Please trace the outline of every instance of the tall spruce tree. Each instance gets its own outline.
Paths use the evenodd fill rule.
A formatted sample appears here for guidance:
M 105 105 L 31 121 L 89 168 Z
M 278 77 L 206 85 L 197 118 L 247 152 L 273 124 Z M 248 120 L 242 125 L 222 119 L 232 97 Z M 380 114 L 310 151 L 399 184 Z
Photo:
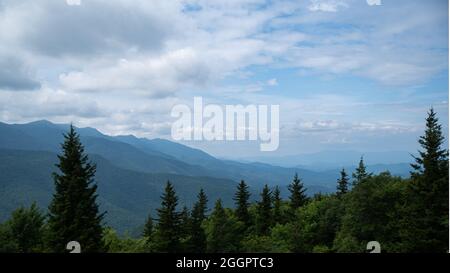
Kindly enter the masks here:
M 297 173 L 296 173 L 292 182 L 288 187 L 288 188 L 290 192 L 290 206 L 292 211 L 295 211 L 296 209 L 305 205 L 308 199 L 305 193 L 306 189 L 303 184 L 299 178 Z
M 282 201 L 280 191 L 278 186 L 276 186 L 273 193 L 273 224 L 278 224 L 283 222 L 283 217 L 281 209 L 282 203 Z
M 364 163 L 363 156 L 361 156 L 358 166 L 355 171 L 352 175 L 353 180 L 352 185 L 355 186 L 360 183 L 364 180 L 372 175 L 372 174 L 367 172 L 366 169 L 366 167 Z
M 244 180 L 241 180 L 237 187 L 237 190 L 233 199 L 235 201 L 236 207 L 235 213 L 238 220 L 243 222 L 246 227 L 250 227 L 251 223 L 249 212 L 248 210 L 250 194 L 247 186 Z
M 58 156 L 59 163 L 55 165 L 59 168 L 59 173 L 53 173 L 55 188 L 55 192 L 49 208 L 49 226 L 50 232 L 49 245 L 54 252 L 65 252 L 68 241 L 77 241 L 80 243 L 82 252 L 99 252 L 104 250 L 104 246 L 102 242 L 102 227 L 101 223 L 104 213 L 99 213 L 99 209 L 96 202 L 97 194 L 96 195 L 97 186 L 94 181 L 96 166 L 88 161 L 88 157 L 84 152 L 84 148 L 80 141 L 79 136 L 75 131 L 75 127 L 71 125 L 68 133 L 64 135 L 64 142 L 62 145 L 62 154 Z
M 448 233 L 449 213 L 448 198 L 449 186 L 448 151 L 444 146 L 444 138 L 441 126 L 433 108 L 431 108 L 426 119 L 426 129 L 424 134 L 418 141 L 422 149 L 419 153 L 419 157 L 415 157 L 415 163 L 410 165 L 415 169 L 411 174 L 412 178 L 409 189 L 409 220 L 406 227 L 408 231 L 407 245 L 406 247 L 409 251 L 418 252 L 446 252 L 448 249 L 449 234 Z
M 176 210 L 178 203 L 178 198 L 174 189 L 170 181 L 168 181 L 166 185 L 164 194 L 161 197 L 161 207 L 157 209 L 158 215 L 158 220 L 157 229 L 155 235 L 155 247 L 157 251 L 161 252 L 165 252 L 172 253 L 180 251 L 181 246 L 180 243 L 181 223 L 180 214 Z
M 263 189 L 261 193 L 261 200 L 262 201 L 258 202 L 256 222 L 256 231 L 258 235 L 268 235 L 272 222 L 273 218 L 272 217 L 272 199 L 271 192 L 267 184 L 266 184 Z
M 344 168 L 343 168 L 340 173 L 340 177 L 337 181 L 337 196 L 340 196 L 348 192 L 348 185 L 349 179 L 347 174 Z
M 190 230 L 191 234 L 190 241 L 188 245 L 188 251 L 195 253 L 202 253 L 206 252 L 206 235 L 204 230 L 202 224 L 206 217 L 207 205 L 208 199 L 202 188 L 197 197 L 198 199 L 194 206 L 192 210 L 191 219 L 191 226 Z

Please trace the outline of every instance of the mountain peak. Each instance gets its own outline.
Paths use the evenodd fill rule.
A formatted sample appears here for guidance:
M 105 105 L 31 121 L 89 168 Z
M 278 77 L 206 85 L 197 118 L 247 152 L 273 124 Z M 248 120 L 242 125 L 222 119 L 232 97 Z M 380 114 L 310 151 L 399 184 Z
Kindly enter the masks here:
M 30 125 L 41 125 L 49 126 L 53 126 L 57 125 L 47 120 L 43 119 L 41 120 L 33 121 L 25 124 Z

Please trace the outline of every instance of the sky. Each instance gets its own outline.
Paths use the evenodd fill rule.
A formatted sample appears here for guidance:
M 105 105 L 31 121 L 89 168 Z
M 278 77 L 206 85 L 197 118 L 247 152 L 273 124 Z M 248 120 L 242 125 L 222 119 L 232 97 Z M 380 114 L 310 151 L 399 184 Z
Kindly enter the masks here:
M 220 157 L 239 157 L 301 154 L 329 150 L 390 151 L 397 150 L 416 151 L 418 136 L 422 134 L 427 110 L 433 106 L 448 133 L 448 0 L 285 0 L 271 1 L 249 0 L 173 0 L 169 1 L 129 0 L 0 0 L 0 122 L 23 123 L 43 119 L 58 123 L 73 123 L 80 127 L 93 126 L 105 134 L 116 135 L 131 134 L 141 137 L 171 139 L 171 127 L 174 120 L 170 113 L 173 106 L 181 103 L 192 105 L 194 96 L 202 96 L 205 104 L 280 104 L 280 146 L 275 152 L 260 152 L 258 141 L 193 141 L 182 142 Z

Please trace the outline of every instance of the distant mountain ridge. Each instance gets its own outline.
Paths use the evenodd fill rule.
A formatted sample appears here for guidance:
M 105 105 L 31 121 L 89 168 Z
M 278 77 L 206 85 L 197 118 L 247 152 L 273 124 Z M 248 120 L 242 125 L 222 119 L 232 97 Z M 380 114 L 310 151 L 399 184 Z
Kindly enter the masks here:
M 364 160 L 367 165 L 384 165 L 399 164 L 404 163 L 408 164 L 413 162 L 413 158 L 410 152 L 404 151 L 372 151 L 366 152 L 347 150 L 330 151 L 332 150 L 313 153 L 309 153 L 293 155 L 265 157 L 246 157 L 241 159 L 242 162 L 248 162 L 257 161 L 269 164 L 273 164 L 285 167 L 290 167 L 305 168 L 311 170 L 321 171 L 339 168 L 345 166 L 352 166 L 357 164 L 361 156 L 364 157 Z
M 300 166 L 294 167 L 283 167 L 257 162 L 246 163 L 235 161 L 218 159 L 203 151 L 164 139 L 154 139 L 138 138 L 132 135 L 122 136 L 108 136 L 93 128 L 77 128 L 86 151 L 98 166 L 96 180 L 99 184 L 101 207 L 109 211 L 106 221 L 120 231 L 129 230 L 142 224 L 148 212 L 153 210 L 160 204 L 159 196 L 167 179 L 174 182 L 182 204 L 191 205 L 200 187 L 204 188 L 212 202 L 217 198 L 222 198 L 226 205 L 231 206 L 236 183 L 243 179 L 250 185 L 253 192 L 253 198 L 259 198 L 257 193 L 264 183 L 281 186 L 282 194 L 287 195 L 286 185 L 292 180 L 293 175 L 297 172 L 304 182 L 309 194 L 334 191 L 336 180 L 339 175 L 338 169 L 323 171 L 308 170 Z M 53 182 L 51 176 L 63 139 L 63 135 L 69 128 L 69 124 L 55 124 L 45 120 L 23 124 L 12 124 L 0 123 L 0 221 L 6 219 L 11 211 L 21 204 L 28 204 L 35 199 L 44 209 L 48 205 L 53 189 Z M 388 169 L 394 170 L 393 174 L 405 176 L 409 167 L 406 163 L 395 165 L 377 165 L 373 171 L 378 172 Z

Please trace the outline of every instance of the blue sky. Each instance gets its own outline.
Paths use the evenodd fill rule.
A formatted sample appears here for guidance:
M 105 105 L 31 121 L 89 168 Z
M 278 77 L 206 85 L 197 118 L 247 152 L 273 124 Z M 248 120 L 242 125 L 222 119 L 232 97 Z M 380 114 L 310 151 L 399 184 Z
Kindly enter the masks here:
M 205 103 L 280 104 L 280 149 L 264 156 L 306 153 L 327 150 L 356 150 L 360 151 L 399 150 L 413 151 L 417 149 L 417 138 L 422 132 L 427 108 L 434 106 L 447 132 L 448 128 L 448 0 L 301 0 L 293 1 L 227 0 L 128 1 L 74 0 L 0 0 L 0 121 L 19 123 L 42 119 L 58 122 L 73 122 L 79 126 L 92 126 L 107 134 L 133 134 L 147 138 L 161 137 L 170 139 L 171 118 L 170 111 L 173 105 L 181 103 L 192 104 L 193 96 L 203 96 Z M 217 156 L 240 157 L 261 155 L 258 142 L 219 142 L 185 142 L 191 146 L 198 147 Z

